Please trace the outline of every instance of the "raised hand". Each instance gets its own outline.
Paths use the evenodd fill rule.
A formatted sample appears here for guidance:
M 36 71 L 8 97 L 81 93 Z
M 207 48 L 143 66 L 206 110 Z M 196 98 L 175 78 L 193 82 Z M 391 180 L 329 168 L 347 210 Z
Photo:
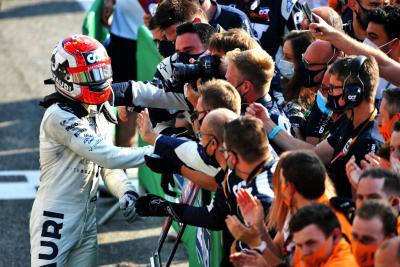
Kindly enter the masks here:
M 252 116 L 257 118 L 261 120 L 263 122 L 264 126 L 270 117 L 268 111 L 265 107 L 258 103 L 252 103 L 246 108 L 246 112 L 245 115 L 248 116 Z
M 247 225 L 254 225 L 258 227 L 260 227 L 264 225 L 264 211 L 263 207 L 261 203 L 257 198 L 253 196 L 246 190 L 242 188 L 238 191 L 237 196 L 237 203 L 243 218 L 245 221 Z
M 240 241 L 250 246 L 251 247 L 256 247 L 261 243 L 260 234 L 260 233 L 257 228 L 253 225 L 247 226 L 243 225 L 241 221 L 234 215 L 228 215 L 225 221 L 230 232 L 235 239 Z
M 138 126 L 138 130 L 143 140 L 147 143 L 151 145 L 153 145 L 158 135 L 154 130 L 151 122 L 149 116 L 148 110 L 146 107 L 143 111 L 138 114 L 138 118 L 137 120 Z

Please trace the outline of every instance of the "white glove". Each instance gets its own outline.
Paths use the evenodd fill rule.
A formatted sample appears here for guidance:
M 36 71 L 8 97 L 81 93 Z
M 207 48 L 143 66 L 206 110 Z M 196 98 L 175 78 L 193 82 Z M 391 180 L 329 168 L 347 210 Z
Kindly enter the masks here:
M 123 213 L 123 215 L 128 223 L 132 223 L 135 219 L 137 216 L 136 210 L 135 206 L 136 200 L 138 197 L 137 193 L 132 191 L 127 191 L 119 200 L 119 202 L 120 208 Z

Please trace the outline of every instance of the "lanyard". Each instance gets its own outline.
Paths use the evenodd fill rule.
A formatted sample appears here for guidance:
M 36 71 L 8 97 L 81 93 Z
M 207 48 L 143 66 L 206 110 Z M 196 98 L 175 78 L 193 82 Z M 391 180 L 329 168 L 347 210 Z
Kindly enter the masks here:
M 384 89 L 386 90 L 387 89 L 391 86 L 391 83 L 387 81 L 387 83 Z
M 247 181 L 246 182 L 246 186 L 247 186 L 263 171 L 265 167 L 267 167 L 270 163 L 270 161 L 266 162 L 268 161 L 264 160 L 258 165 L 253 170 L 248 177 Z M 226 190 L 228 189 L 228 172 L 226 172 L 223 185 L 223 191 L 226 198 L 228 198 L 228 195 Z
M 332 164 L 338 159 L 347 155 L 348 151 L 349 151 L 351 146 L 355 143 L 359 136 L 367 126 L 370 122 L 374 121 L 377 111 L 375 108 L 374 111 L 371 113 L 369 118 L 363 124 L 363 125 L 356 135 L 355 137 L 352 137 L 347 141 L 342 150 L 338 155 L 331 160 L 330 164 Z

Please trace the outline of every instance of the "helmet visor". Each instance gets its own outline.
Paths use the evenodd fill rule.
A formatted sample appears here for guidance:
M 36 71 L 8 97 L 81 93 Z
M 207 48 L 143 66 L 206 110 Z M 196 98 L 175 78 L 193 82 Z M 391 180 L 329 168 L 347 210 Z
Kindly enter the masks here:
M 100 67 L 81 72 L 73 73 L 71 73 L 72 77 L 73 83 L 83 85 L 85 85 L 103 83 L 108 80 L 112 78 L 112 69 L 110 65 L 105 65 Z

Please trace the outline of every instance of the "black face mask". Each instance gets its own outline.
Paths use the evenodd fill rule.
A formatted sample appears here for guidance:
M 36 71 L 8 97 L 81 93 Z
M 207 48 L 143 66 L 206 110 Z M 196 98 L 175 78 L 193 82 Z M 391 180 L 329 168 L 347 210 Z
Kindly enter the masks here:
M 195 61 L 196 60 L 204 53 L 204 51 L 198 54 L 194 54 L 184 53 L 178 53 L 178 56 L 176 62 L 185 64 L 189 64 L 189 61 L 192 57 Z
M 320 84 L 322 80 L 318 82 L 314 81 L 314 78 L 319 74 L 324 71 L 326 71 L 327 67 L 324 67 L 323 69 L 315 71 L 313 71 L 306 69 L 304 63 L 301 62 L 298 69 L 299 73 L 300 80 L 300 84 L 308 88 L 316 86 Z
M 172 42 L 166 40 L 162 40 L 159 42 L 158 49 L 159 53 L 165 58 L 170 56 L 174 54 L 175 52 L 175 44 Z
M 339 101 L 343 98 L 343 94 L 335 96 L 328 94 L 326 107 L 336 113 L 340 113 L 346 110 L 346 106 L 340 106 Z
M 198 151 L 201 157 L 203 155 L 202 159 L 206 158 L 205 163 L 213 165 L 218 165 L 218 163 L 215 156 L 215 151 L 212 155 L 208 155 L 207 153 L 207 149 L 212 140 L 212 138 L 204 147 L 200 142 L 200 146 L 198 146 Z

